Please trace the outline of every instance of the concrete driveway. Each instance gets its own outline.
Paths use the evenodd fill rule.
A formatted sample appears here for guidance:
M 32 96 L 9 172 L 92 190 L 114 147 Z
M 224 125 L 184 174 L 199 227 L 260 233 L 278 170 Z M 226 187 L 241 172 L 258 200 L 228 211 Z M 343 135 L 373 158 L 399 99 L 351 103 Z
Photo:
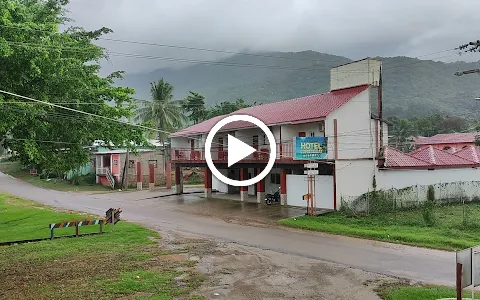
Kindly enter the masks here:
M 136 197 L 130 193 L 115 194 L 88 195 L 40 189 L 0 173 L 0 192 L 6 193 L 66 209 L 71 209 L 103 215 L 109 207 L 121 207 L 123 211 L 122 215 L 124 219 L 142 224 L 161 231 L 166 230 L 179 233 L 192 234 L 227 243 L 234 243 L 289 255 L 293 264 L 300 257 L 321 261 L 332 262 L 371 272 L 407 278 L 427 283 L 455 285 L 455 254 L 450 252 L 431 250 L 344 237 L 265 226 L 247 226 L 233 222 L 227 222 L 221 218 L 214 218 L 203 216 L 198 211 L 212 211 L 211 206 L 199 205 L 185 205 L 185 203 L 202 203 L 197 194 L 156 198 Z M 236 212 L 243 210 L 240 205 Z M 215 208 L 223 209 L 221 204 Z M 248 213 L 248 208 L 243 212 Z

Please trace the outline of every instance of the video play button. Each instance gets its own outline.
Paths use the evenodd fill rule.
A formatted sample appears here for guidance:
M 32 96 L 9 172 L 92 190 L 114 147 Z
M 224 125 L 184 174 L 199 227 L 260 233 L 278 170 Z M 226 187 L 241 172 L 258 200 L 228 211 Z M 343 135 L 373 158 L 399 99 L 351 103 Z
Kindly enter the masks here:
M 229 134 L 228 137 L 228 167 L 232 167 L 231 166 L 239 161 L 257 151 L 256 150 L 256 149 L 250 146 L 238 139 L 234 137 Z
M 205 143 L 205 157 L 208 167 L 216 178 L 226 184 L 233 186 L 250 186 L 257 183 L 268 175 L 273 167 L 276 159 L 276 143 L 273 134 L 265 124 L 257 118 L 247 115 L 231 115 L 221 120 L 212 128 L 207 136 Z M 237 121 L 241 121 L 254 124 L 264 132 L 270 146 L 268 163 L 263 171 L 253 178 L 245 180 L 235 180 L 227 177 L 220 172 L 215 166 L 212 160 L 211 150 L 214 137 L 221 128 L 228 124 Z M 228 158 L 227 165 L 229 168 L 257 150 L 249 145 L 231 135 L 228 135 Z

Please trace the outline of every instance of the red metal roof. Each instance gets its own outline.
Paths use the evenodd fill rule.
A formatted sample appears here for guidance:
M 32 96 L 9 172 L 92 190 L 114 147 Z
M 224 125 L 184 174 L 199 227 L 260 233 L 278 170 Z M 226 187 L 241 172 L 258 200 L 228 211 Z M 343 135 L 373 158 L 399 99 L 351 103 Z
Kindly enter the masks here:
M 423 145 L 446 144 L 469 143 L 474 143 L 475 136 L 480 135 L 480 132 L 474 132 L 470 133 L 462 133 L 442 134 L 438 134 L 431 137 L 417 137 L 413 139 L 415 144 L 419 145 Z
M 332 91 L 328 93 L 309 96 L 278 102 L 245 108 L 229 114 L 234 115 L 243 114 L 252 116 L 257 118 L 267 125 L 271 125 L 289 123 L 304 123 L 317 120 L 325 117 L 333 111 L 337 109 L 359 94 L 367 89 L 368 85 L 354 87 Z M 228 115 L 223 115 L 210 119 L 177 132 L 170 136 L 183 136 L 209 132 L 216 123 Z M 222 130 L 236 129 L 248 127 L 253 127 L 252 123 L 238 121 L 240 122 L 233 122 L 223 127 Z

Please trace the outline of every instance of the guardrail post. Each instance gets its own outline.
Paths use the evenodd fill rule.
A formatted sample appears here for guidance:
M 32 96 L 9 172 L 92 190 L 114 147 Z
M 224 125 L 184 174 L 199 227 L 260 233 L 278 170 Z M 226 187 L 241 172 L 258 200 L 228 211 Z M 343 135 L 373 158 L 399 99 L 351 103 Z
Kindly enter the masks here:
M 53 227 L 49 230 L 51 231 L 50 234 L 50 239 L 53 240 L 54 236 L 54 228 Z
M 79 235 L 79 229 L 78 222 L 76 222 L 75 227 L 75 234 L 77 238 Z

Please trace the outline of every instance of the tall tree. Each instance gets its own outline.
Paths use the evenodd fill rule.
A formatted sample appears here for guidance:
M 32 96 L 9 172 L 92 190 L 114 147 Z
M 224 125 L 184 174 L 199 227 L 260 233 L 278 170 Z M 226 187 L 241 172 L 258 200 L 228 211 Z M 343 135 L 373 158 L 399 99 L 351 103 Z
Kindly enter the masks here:
M 159 130 L 158 137 L 164 143 L 168 137 L 168 133 L 182 127 L 185 120 L 182 109 L 182 105 L 181 101 L 175 100 L 173 98 L 173 86 L 162 78 L 157 83 L 151 83 L 151 101 L 143 103 L 136 111 L 136 116 L 135 120 L 138 121 L 148 122 L 153 124 L 155 128 Z
M 6 91 L 52 103 L 60 103 L 71 108 L 117 120 L 122 120 L 131 116 L 134 108 L 131 96 L 134 92 L 132 89 L 114 86 L 114 80 L 122 77 L 122 72 L 116 72 L 104 78 L 99 75 L 100 61 L 106 57 L 103 49 L 92 42 L 112 30 L 105 28 L 89 32 L 79 27 L 71 27 L 61 32 L 59 28 L 67 22 L 65 6 L 68 0 L 26 0 L 22 1 L 0 0 L 0 88 Z M 141 145 L 145 142 L 140 129 L 126 124 L 86 115 L 56 107 L 32 102 L 23 98 L 0 93 L 0 143 L 16 152 L 22 162 L 60 173 L 77 167 L 87 162 L 89 158 L 89 150 L 84 146 L 91 146 L 94 140 L 102 140 L 106 142 L 133 148 L 131 141 Z M 86 102 L 91 104 L 82 106 Z
M 189 113 L 188 118 L 195 124 L 196 124 L 206 119 L 205 97 L 197 93 L 190 91 L 189 95 L 187 96 L 183 102 L 183 108 L 185 112 Z

